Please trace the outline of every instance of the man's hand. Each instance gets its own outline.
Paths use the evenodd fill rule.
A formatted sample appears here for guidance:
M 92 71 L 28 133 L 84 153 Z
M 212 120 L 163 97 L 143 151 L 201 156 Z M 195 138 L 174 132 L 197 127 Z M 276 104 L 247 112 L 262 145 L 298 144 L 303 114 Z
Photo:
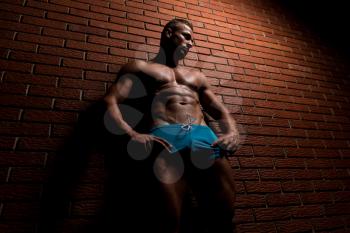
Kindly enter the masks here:
M 219 136 L 217 140 L 211 145 L 214 147 L 218 146 L 222 149 L 233 153 L 234 152 L 237 150 L 240 142 L 240 137 L 238 132 L 230 132 L 232 133 L 227 133 Z
M 145 134 L 135 133 L 131 136 L 131 140 L 132 140 L 141 144 L 143 144 L 146 151 L 152 150 L 153 144 L 153 142 L 157 142 L 164 146 L 170 153 L 172 145 L 170 144 L 165 140 L 159 137 L 154 136 L 149 134 Z

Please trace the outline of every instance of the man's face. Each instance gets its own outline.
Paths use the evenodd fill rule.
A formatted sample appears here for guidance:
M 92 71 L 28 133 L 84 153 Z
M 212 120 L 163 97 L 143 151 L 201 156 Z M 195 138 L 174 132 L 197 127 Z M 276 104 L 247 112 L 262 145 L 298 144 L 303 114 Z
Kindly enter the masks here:
M 174 54 L 177 58 L 181 59 L 185 57 L 189 51 L 189 50 L 193 45 L 193 33 L 190 27 L 185 24 L 181 23 L 179 23 L 178 25 L 177 23 L 177 28 L 173 33 L 171 38 L 174 43 L 175 47 L 176 45 L 175 54 Z

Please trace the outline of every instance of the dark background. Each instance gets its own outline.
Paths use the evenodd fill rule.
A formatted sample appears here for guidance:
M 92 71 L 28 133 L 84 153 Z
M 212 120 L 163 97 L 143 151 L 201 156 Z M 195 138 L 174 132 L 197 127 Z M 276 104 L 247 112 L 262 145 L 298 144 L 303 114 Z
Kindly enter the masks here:
M 281 1 L 275 0 L 276 6 L 280 6 L 284 12 L 291 15 L 301 24 L 311 32 L 316 34 L 323 41 L 331 46 L 338 51 L 340 55 L 350 58 L 350 46 L 348 29 L 349 31 L 350 14 L 348 6 L 348 1 L 323 1 L 309 0 L 305 1 L 299 0 L 283 0 Z

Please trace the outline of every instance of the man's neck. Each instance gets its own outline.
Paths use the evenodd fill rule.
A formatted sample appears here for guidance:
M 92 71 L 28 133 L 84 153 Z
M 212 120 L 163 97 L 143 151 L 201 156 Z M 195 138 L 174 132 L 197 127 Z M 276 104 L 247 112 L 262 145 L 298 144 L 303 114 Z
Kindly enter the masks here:
M 165 65 L 172 68 L 176 68 L 178 66 L 179 62 L 179 60 L 174 58 L 174 52 L 164 50 L 162 47 L 156 56 L 153 60 L 154 62 Z

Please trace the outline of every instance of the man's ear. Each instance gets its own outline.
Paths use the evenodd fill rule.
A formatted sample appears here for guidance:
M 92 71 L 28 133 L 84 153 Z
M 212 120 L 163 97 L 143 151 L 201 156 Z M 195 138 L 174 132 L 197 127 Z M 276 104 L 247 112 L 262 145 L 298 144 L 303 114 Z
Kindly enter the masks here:
M 165 34 L 167 38 L 170 38 L 172 35 L 173 31 L 170 27 L 166 29 Z

